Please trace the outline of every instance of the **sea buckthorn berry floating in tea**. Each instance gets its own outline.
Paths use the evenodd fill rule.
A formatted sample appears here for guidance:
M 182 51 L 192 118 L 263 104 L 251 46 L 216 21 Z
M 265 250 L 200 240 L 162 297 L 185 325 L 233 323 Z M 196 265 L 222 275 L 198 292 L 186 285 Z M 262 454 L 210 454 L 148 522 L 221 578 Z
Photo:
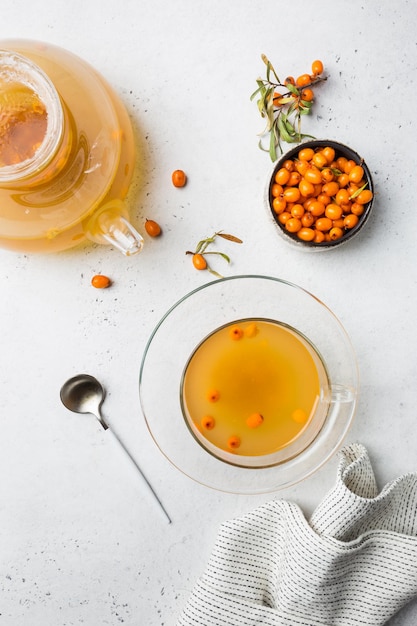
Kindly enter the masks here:
M 210 389 L 206 396 L 208 401 L 211 402 L 217 402 L 220 398 L 220 394 L 218 390 L 216 389 Z
M 219 237 L 235 243 L 241 243 L 243 241 L 233 235 L 224 233 L 221 230 L 212 236 L 199 241 L 194 251 L 186 251 L 186 255 L 192 255 L 192 261 L 195 268 L 199 270 L 207 270 L 218 277 L 222 277 L 219 273 L 213 270 L 208 264 L 206 255 L 216 255 L 220 256 L 230 264 L 230 260 L 229 256 L 222 252 L 218 251 L 207 250 L 208 247 L 215 242 L 216 238 Z
M 263 416 L 259 413 L 253 413 L 246 419 L 246 423 L 249 428 L 256 428 L 260 426 L 263 422 L 264 420 Z
M 290 75 L 282 82 L 268 58 L 262 54 L 262 59 L 266 66 L 266 78 L 257 78 L 257 90 L 251 95 L 251 100 L 256 99 L 259 112 L 266 121 L 266 127 L 262 134 L 267 140 L 267 147 L 263 146 L 262 138 L 258 146 L 268 152 L 272 161 L 277 160 L 277 150 L 282 151 L 281 143 L 299 143 L 304 139 L 312 136 L 301 133 L 301 116 L 309 114 L 314 102 L 316 86 L 328 79 L 322 75 L 324 69 L 323 64 L 319 59 L 312 62 L 312 74 L 308 73 L 301 74 L 295 79 Z
M 237 436 L 230 436 L 227 442 L 228 448 L 231 448 L 229 449 L 234 450 L 240 447 L 241 443 L 241 441 L 239 437 Z
M 213 429 L 215 425 L 215 421 L 213 417 L 209 415 L 206 415 L 202 418 L 201 423 L 202 427 L 207 430 L 211 430 Z
M 104 275 L 96 275 L 92 277 L 91 282 L 92 286 L 99 289 L 108 288 L 112 283 L 109 277 L 108 277 Z
M 244 335 L 244 331 L 239 326 L 235 325 L 230 328 L 230 337 L 234 340 L 241 340 Z
M 172 182 L 174 186 L 180 188 L 185 186 L 187 181 L 187 177 L 184 171 L 179 169 L 175 170 L 172 174 Z
M 162 234 L 162 230 L 160 226 L 156 221 L 147 219 L 145 222 L 145 229 L 149 236 L 153 237 L 157 237 Z
M 278 161 L 271 177 L 269 192 L 269 207 L 280 229 L 291 239 L 307 246 L 324 248 L 337 245 L 351 237 L 362 227 L 368 217 L 373 201 L 373 186 L 370 172 L 363 160 L 353 150 L 341 144 L 320 140 L 308 142 L 294 148 Z M 281 186 L 276 182 L 286 168 L 289 172 L 293 169 L 299 173 L 300 179 L 292 184 L 290 178 Z

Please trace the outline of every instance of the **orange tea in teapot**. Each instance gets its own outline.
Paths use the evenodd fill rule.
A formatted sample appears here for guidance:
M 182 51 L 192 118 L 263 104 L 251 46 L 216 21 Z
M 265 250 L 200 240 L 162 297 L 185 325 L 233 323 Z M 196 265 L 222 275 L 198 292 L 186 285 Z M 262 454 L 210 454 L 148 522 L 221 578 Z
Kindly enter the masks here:
M 24 84 L 12 82 L 8 84 L 0 84 L 0 167 L 13 165 L 32 158 L 44 139 L 47 126 L 47 113 L 46 108 L 35 92 Z
M 19 40 L 0 42 L 0 246 L 14 250 L 48 252 L 71 248 L 87 238 L 97 242 L 111 244 L 127 255 L 140 251 L 143 241 L 130 223 L 124 201 L 133 175 L 135 156 L 133 131 L 127 112 L 119 99 L 103 78 L 89 65 L 68 51 L 42 43 Z
M 216 449 L 246 456 L 265 456 L 273 454 L 289 445 L 310 427 L 313 420 L 319 420 L 315 427 L 319 429 L 326 415 L 327 405 L 322 399 L 328 388 L 327 373 L 320 357 L 309 341 L 289 326 L 271 320 L 255 319 L 234 322 L 222 327 L 211 334 L 198 346 L 188 361 L 183 377 L 181 394 L 183 411 L 187 422 L 193 433 L 204 447 L 208 441 L 214 454 Z

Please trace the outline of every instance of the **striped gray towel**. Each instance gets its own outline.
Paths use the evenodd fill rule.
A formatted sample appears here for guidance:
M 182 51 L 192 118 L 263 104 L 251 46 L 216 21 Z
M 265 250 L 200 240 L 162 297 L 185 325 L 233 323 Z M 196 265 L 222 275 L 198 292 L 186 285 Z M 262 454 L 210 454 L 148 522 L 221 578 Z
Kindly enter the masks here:
M 407 474 L 389 483 L 379 493 L 366 449 L 361 444 L 351 444 L 341 450 L 336 486 L 327 494 L 308 522 L 297 504 L 281 500 L 268 502 L 246 515 L 222 524 L 206 570 L 196 584 L 176 626 L 381 626 L 417 593 L 417 474 Z

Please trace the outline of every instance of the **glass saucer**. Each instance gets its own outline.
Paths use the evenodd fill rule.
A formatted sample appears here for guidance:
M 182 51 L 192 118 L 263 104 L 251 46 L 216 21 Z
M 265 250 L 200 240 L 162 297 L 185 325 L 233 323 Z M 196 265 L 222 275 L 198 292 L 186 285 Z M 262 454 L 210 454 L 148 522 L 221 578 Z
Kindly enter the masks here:
M 244 275 L 224 278 L 210 282 L 190 292 L 173 305 L 156 326 L 145 348 L 140 369 L 139 390 L 142 410 L 148 428 L 159 449 L 176 468 L 200 484 L 225 492 L 244 494 L 268 493 L 288 487 L 306 478 L 326 463 L 341 446 L 353 419 L 357 401 L 358 373 L 355 355 L 346 332 L 334 314 L 317 298 L 297 285 L 273 277 L 254 275 Z M 214 448 L 192 428 L 183 410 L 182 385 L 185 369 L 196 347 L 218 329 L 237 320 L 269 320 L 291 328 L 308 341 L 319 356 L 327 373 L 328 386 L 327 409 L 319 427 L 304 445 L 287 454 L 261 457 L 252 461 Z

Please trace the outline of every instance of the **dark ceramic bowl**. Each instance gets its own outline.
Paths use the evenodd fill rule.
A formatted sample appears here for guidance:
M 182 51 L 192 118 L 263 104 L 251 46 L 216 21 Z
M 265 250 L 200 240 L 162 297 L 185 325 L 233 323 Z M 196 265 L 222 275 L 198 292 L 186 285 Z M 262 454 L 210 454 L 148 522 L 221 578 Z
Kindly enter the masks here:
M 352 239 L 361 231 L 368 219 L 373 205 L 373 197 L 368 203 L 364 205 L 364 210 L 356 226 L 350 229 L 344 229 L 344 233 L 342 237 L 334 240 L 317 243 L 313 241 L 305 241 L 299 238 L 297 234 L 288 231 L 285 226 L 279 220 L 279 215 L 274 211 L 273 204 L 274 197 L 272 191 L 276 174 L 286 160 L 295 158 L 301 149 L 308 148 L 318 151 L 327 146 L 332 147 L 335 151 L 335 160 L 339 157 L 345 157 L 349 160 L 352 159 L 357 164 L 362 166 L 364 170 L 364 179 L 367 184 L 366 189 L 369 189 L 374 195 L 373 181 L 368 167 L 361 156 L 349 147 L 343 144 L 330 140 L 313 140 L 299 144 L 281 156 L 275 165 L 267 189 L 267 205 L 280 232 L 287 241 L 297 246 L 305 249 L 320 250 L 327 250 L 332 249 L 341 245 Z

